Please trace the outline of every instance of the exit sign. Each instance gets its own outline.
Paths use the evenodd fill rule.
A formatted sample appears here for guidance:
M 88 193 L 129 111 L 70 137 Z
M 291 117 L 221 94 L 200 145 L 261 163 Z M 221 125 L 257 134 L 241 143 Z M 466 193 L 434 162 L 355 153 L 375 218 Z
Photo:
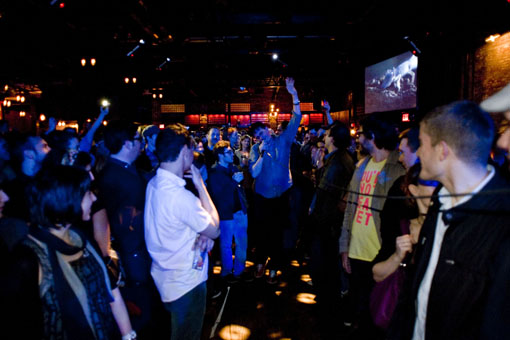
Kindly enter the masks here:
M 410 120 L 409 113 L 402 113 L 402 122 L 410 122 Z

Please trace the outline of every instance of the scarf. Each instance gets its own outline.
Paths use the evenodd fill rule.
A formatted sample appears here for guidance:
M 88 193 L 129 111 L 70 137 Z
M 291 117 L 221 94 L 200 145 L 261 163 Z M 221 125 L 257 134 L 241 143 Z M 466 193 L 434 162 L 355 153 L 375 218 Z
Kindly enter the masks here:
M 58 237 L 52 234 L 46 229 L 38 227 L 30 230 L 30 235 L 47 246 L 48 256 L 52 268 L 55 290 L 61 313 L 63 326 L 68 339 L 79 340 L 88 340 L 96 338 L 91 318 L 86 291 L 78 277 L 69 264 L 64 260 L 60 254 L 67 255 L 74 255 L 81 251 L 87 252 L 85 238 L 80 231 L 72 229 L 77 237 L 77 243 L 81 246 L 74 246 L 67 243 Z

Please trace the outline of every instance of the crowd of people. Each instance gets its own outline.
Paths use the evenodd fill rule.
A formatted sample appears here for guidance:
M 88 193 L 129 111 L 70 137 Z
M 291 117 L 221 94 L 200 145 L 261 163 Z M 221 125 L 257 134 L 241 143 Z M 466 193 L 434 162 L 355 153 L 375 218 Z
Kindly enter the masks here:
M 84 132 L 55 129 L 54 120 L 42 135 L 23 135 L 3 128 L 0 140 L 0 244 L 2 273 L 0 293 L 9 313 L 3 320 L 7 329 L 21 339 L 200 339 L 207 300 L 221 295 L 226 286 L 263 279 L 273 286 L 285 276 L 291 259 L 308 261 L 324 338 L 338 338 L 339 321 L 350 335 L 360 339 L 508 339 L 510 332 L 510 215 L 508 159 L 495 156 L 510 152 L 510 129 L 497 131 L 489 112 L 502 112 L 507 124 L 510 120 L 510 85 L 480 104 L 460 100 L 432 110 L 415 126 L 401 131 L 381 114 L 375 113 L 362 120 L 354 138 L 345 124 L 331 119 L 329 102 L 322 104 L 329 124 L 313 129 L 301 126 L 300 100 L 292 78 L 286 78 L 286 87 L 292 101 L 292 117 L 274 130 L 259 121 L 248 128 L 212 127 L 207 131 L 192 131 L 179 123 L 162 128 L 152 125 L 142 126 L 126 121 L 110 121 L 101 133 L 96 133 L 109 112 L 103 107 L 97 120 Z M 213 262 L 221 263 L 220 280 L 212 280 Z M 255 264 L 247 269 L 247 258 Z

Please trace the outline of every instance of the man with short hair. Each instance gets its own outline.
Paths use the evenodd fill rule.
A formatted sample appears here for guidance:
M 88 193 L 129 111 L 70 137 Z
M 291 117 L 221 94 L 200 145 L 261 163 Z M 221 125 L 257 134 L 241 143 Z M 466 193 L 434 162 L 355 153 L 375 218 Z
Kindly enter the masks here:
M 398 147 L 399 155 L 399 162 L 405 167 L 406 171 L 410 169 L 413 165 L 419 162 L 418 156 L 416 155 L 419 145 L 419 139 L 418 137 L 419 133 L 419 129 L 414 127 L 405 130 L 401 132 L 399 136 L 400 142 Z
M 204 148 L 205 163 L 207 168 L 208 171 L 216 161 L 215 157 L 213 153 L 213 149 L 215 145 L 220 139 L 221 138 L 220 131 L 217 127 L 211 127 L 208 132 L 206 138 L 207 136 L 207 144 Z
M 45 140 L 38 136 L 26 136 L 15 148 L 14 153 L 14 157 L 16 161 L 16 177 L 4 184 L 6 194 L 11 198 L 6 204 L 4 210 L 4 214 L 9 217 L 15 217 L 23 220 L 28 221 L 29 217 L 29 208 L 25 190 L 29 186 L 33 179 L 40 170 L 47 155 L 51 149 Z
M 327 153 L 324 157 L 324 166 L 317 170 L 318 183 L 310 211 L 310 225 L 312 237 L 310 258 L 312 279 L 321 313 L 321 320 L 327 321 L 323 324 L 328 328 L 334 323 L 335 314 L 338 310 L 338 305 L 340 289 L 340 271 L 338 259 L 338 239 L 340 235 L 344 204 L 343 200 L 346 195 L 346 189 L 356 166 L 347 151 L 350 141 L 349 129 L 343 124 L 339 122 L 335 122 L 326 128 L 324 140 Z
M 240 184 L 244 177 L 242 172 L 233 165 L 233 152 L 228 141 L 219 141 L 215 146 L 213 150 L 218 160 L 211 169 L 208 180 L 208 189 L 219 214 L 221 235 L 220 236 L 220 249 L 222 265 L 221 276 L 231 283 L 239 281 L 245 268 L 247 244 L 247 230 L 248 224 L 246 199 L 243 188 Z M 232 246 L 233 240 L 235 243 L 235 260 L 232 262 Z
M 140 154 L 142 147 L 142 137 L 138 134 L 136 124 L 121 121 L 111 121 L 104 131 L 104 142 L 111 154 L 105 166 L 98 175 L 99 199 L 106 209 L 111 230 L 112 246 L 118 253 L 126 275 L 125 286 L 121 288 L 122 295 L 128 304 L 136 307 L 140 311 L 130 318 L 137 333 L 143 334 L 145 330 L 149 332 L 148 325 L 151 320 L 153 288 L 153 284 L 150 275 L 150 257 L 145 246 L 144 235 L 144 214 L 145 192 L 146 183 L 133 164 Z
M 459 101 L 434 109 L 425 116 L 420 124 L 418 155 L 423 166 L 419 177 L 425 180 L 435 180 L 441 183 L 434 193 L 415 251 L 414 262 L 416 270 L 410 286 L 405 292 L 390 331 L 390 339 L 463 339 L 506 339 L 510 333 L 510 296 L 507 291 L 510 280 L 510 230 L 509 225 L 510 197 L 507 193 L 509 187 L 507 181 L 502 178 L 488 162 L 494 135 L 494 127 L 491 117 L 476 104 L 468 101 Z
M 341 235 L 339 242 L 339 249 L 342 259 L 342 265 L 349 275 L 349 289 L 351 313 L 352 320 L 347 319 L 344 325 L 349 326 L 364 323 L 360 330 L 367 329 L 371 324 L 368 308 L 370 293 L 374 282 L 372 276 L 372 262 L 378 253 L 381 246 L 380 223 L 380 213 L 386 201 L 385 197 L 396 179 L 405 173 L 404 169 L 398 161 L 398 154 L 395 150 L 398 140 L 398 134 L 394 126 L 386 121 L 379 114 L 373 114 L 361 123 L 362 130 L 359 137 L 360 143 L 370 154 L 355 171 L 348 188 L 349 192 L 346 210 L 344 216 Z
M 212 239 L 219 237 L 219 216 L 205 186 L 199 170 L 192 164 L 194 157 L 192 147 L 192 140 L 186 128 L 179 123 L 168 127 L 160 132 L 156 141 L 156 152 L 161 162 L 156 174 L 148 184 L 145 205 L 145 235 L 147 246 L 153 261 L 151 272 L 165 307 L 171 314 L 172 339 L 185 339 L 200 340 L 206 302 L 206 283 L 208 272 L 208 257 L 206 251 L 210 251 L 214 243 Z M 198 198 L 185 188 L 184 174 L 191 170 L 191 177 L 199 196 Z
M 141 154 L 138 158 L 136 162 L 137 168 L 145 173 L 145 177 L 149 179 L 154 173 L 159 164 L 159 161 L 155 153 L 156 147 L 156 139 L 158 134 L 160 130 L 158 126 L 152 125 L 148 125 L 143 127 L 139 132 L 142 136 L 145 143 L 145 147 L 143 149 Z
M 270 264 L 270 275 L 267 281 L 271 284 L 277 283 L 276 270 L 282 266 L 283 258 L 282 250 L 283 242 L 283 231 L 288 224 L 289 204 L 289 190 L 293 183 L 289 167 L 290 149 L 301 120 L 300 104 L 297 92 L 294 86 L 294 79 L 286 77 L 286 87 L 293 100 L 293 114 L 290 122 L 285 130 L 280 135 L 276 136 L 271 133 L 268 126 L 258 122 L 252 124 L 252 134 L 259 142 L 252 147 L 250 154 L 250 170 L 254 180 L 254 197 L 253 201 L 255 222 L 257 233 L 256 249 L 257 253 L 257 270 L 256 277 L 261 278 L 264 274 L 264 264 L 268 256 L 271 258 Z

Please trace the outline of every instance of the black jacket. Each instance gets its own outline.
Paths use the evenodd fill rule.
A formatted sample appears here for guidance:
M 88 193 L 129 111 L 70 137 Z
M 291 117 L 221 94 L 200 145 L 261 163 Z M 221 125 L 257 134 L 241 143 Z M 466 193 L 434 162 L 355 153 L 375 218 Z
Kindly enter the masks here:
M 465 203 L 443 212 L 443 219 L 448 226 L 442 244 L 436 270 L 432 280 L 429 296 L 425 329 L 425 338 L 434 340 L 505 339 L 510 339 L 510 196 L 508 192 L 509 184 L 497 174 L 480 192 Z M 389 330 L 389 339 L 411 339 L 413 333 L 418 290 L 427 268 L 433 244 L 438 215 L 441 208 L 439 200 L 434 198 L 420 235 L 416 252 L 415 273 L 402 293 L 402 297 Z M 441 189 L 437 187 L 435 194 Z
M 246 199 L 243 187 L 232 178 L 233 173 L 236 172 L 241 171 L 234 166 L 226 168 L 216 163 L 212 167 L 208 176 L 208 190 L 219 214 L 220 220 L 232 220 L 235 212 L 242 210 L 246 213 L 247 209 Z

